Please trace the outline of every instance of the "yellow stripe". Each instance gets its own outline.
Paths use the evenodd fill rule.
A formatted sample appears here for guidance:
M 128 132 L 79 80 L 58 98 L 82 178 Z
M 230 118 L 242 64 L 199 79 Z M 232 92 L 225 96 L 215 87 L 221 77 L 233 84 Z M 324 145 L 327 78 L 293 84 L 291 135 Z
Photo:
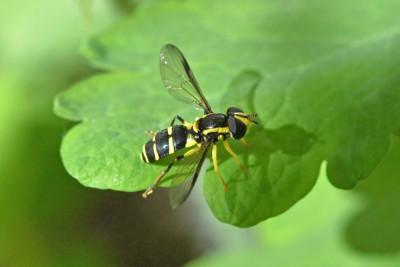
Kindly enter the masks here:
M 187 139 L 185 146 L 185 148 L 193 146 L 196 144 L 197 144 L 197 143 L 194 138 L 192 134 L 188 134 Z
M 156 135 L 154 135 L 152 139 L 152 140 L 155 144 L 155 139 Z
M 148 163 L 149 162 L 145 149 L 145 145 L 143 145 L 142 152 L 143 150 L 143 154 L 145 157 L 145 162 Z
M 173 139 L 172 137 L 169 137 L 169 154 L 173 154 L 175 152 L 174 148 Z
M 237 119 L 238 119 L 243 122 L 246 126 L 246 128 L 249 128 L 250 126 L 250 120 L 247 118 L 246 118 L 239 116 L 235 116 L 234 114 L 234 118 Z
M 185 121 L 184 120 L 184 125 L 187 129 L 191 129 L 192 128 L 192 124 Z
M 197 118 L 193 125 L 193 128 L 194 132 L 198 133 L 198 120 Z
M 154 143 L 153 146 L 153 150 L 155 157 L 156 162 L 158 159 L 159 161 L 159 155 L 156 148 L 156 143 Z
M 218 132 L 218 128 L 211 128 L 213 129 L 208 129 L 203 131 L 204 136 L 205 135 L 208 135 L 210 133 L 214 133 Z
M 172 134 L 172 126 L 171 126 L 167 128 L 168 134 L 170 137 Z
M 211 115 L 215 113 L 209 113 L 204 115 L 203 114 L 202 118 L 206 118 L 206 117 Z
M 203 131 L 204 136 L 205 135 L 208 135 L 210 133 L 229 133 L 229 128 L 227 127 L 219 127 L 215 128 L 209 129 Z

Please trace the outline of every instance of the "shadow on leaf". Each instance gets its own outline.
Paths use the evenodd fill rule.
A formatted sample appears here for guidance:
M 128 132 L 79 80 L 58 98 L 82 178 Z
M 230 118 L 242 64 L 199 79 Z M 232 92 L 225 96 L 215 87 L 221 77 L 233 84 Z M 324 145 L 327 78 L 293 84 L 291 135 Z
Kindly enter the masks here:
M 265 219 L 282 213 L 307 194 L 314 184 L 318 175 L 319 165 L 314 163 L 320 159 L 312 158 L 312 153 L 308 153 L 316 143 L 316 136 L 295 124 L 288 124 L 274 130 L 265 128 L 261 117 L 257 117 L 258 126 L 253 126 L 246 136 L 246 140 L 253 145 L 248 149 L 237 141 L 229 140 L 231 147 L 238 155 L 243 165 L 247 168 L 248 172 L 241 171 L 235 160 L 227 152 L 219 154 L 218 159 L 221 173 L 227 182 L 228 192 L 224 194 L 222 187 L 215 174 L 210 173 L 206 178 L 205 186 L 206 198 L 216 217 L 223 221 L 242 227 L 248 227 Z M 242 108 L 246 113 L 257 112 L 254 108 L 254 93 L 261 79 L 261 75 L 255 71 L 247 70 L 240 73 L 232 82 L 228 90 L 223 97 L 222 105 L 229 106 L 236 106 Z
M 392 253 L 400 251 L 400 208 L 400 196 L 398 192 L 400 192 L 399 176 L 400 168 L 398 163 L 400 158 L 400 138 L 392 138 L 392 145 L 388 154 L 384 160 L 378 167 L 370 179 L 362 182 L 354 191 L 365 196 L 367 204 L 366 208 L 354 216 L 349 223 L 345 231 L 345 237 L 352 247 L 357 250 L 368 253 Z

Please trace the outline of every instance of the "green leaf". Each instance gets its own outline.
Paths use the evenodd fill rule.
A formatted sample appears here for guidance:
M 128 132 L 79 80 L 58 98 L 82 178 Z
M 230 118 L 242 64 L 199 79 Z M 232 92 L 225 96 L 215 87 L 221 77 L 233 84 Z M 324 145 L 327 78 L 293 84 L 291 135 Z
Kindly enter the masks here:
M 400 138 L 393 136 L 389 152 L 369 179 L 359 184 L 355 190 L 365 201 L 365 205 L 349 220 L 346 229 L 346 239 L 351 246 L 361 252 L 368 253 L 395 255 L 400 251 L 400 230 L 398 226 L 400 219 L 400 211 L 398 208 L 400 204 L 400 196 L 398 193 L 400 190 L 400 185 L 398 182 L 398 175 L 400 171 L 399 158 L 400 160 Z
M 157 64 L 157 53 L 163 44 L 173 43 L 182 49 L 215 112 L 224 112 L 228 106 L 239 106 L 246 112 L 257 112 L 259 125 L 253 126 L 246 138 L 253 145 L 249 150 L 234 141 L 228 141 L 249 172 L 241 172 L 235 160 L 220 146 L 218 153 L 220 171 L 230 190 L 224 194 L 221 183 L 210 168 L 205 179 L 205 193 L 208 204 L 218 220 L 243 227 L 247 227 L 284 212 L 309 192 L 315 183 L 321 162 L 327 159 L 329 180 L 337 187 L 348 189 L 369 176 L 388 151 L 389 135 L 398 133 L 400 118 L 400 75 L 400 27 L 400 3 L 396 1 L 370 1 L 362 4 L 341 0 L 334 2 L 305 0 L 283 5 L 279 2 L 251 0 L 244 3 L 237 1 L 169 1 L 140 7 L 131 16 L 89 40 L 81 52 L 94 64 L 117 72 L 92 78 L 70 89 L 56 98 L 55 111 L 59 116 L 85 122 L 70 131 L 64 139 L 61 152 L 64 163 L 70 174 L 89 186 L 130 191 L 141 190 L 150 185 L 165 166 L 144 164 L 139 161 L 139 154 L 148 137 L 141 133 L 145 130 L 159 130 L 167 127 L 173 116 L 178 114 L 190 121 L 201 114 L 170 98 L 161 84 Z M 130 69 L 132 73 L 121 70 Z
M 154 94 L 154 79 L 147 82 L 148 75 L 143 74 L 137 75 L 125 72 L 115 73 L 95 76 L 74 86 L 67 91 L 57 96 L 55 101 L 54 110 L 59 116 L 73 120 L 85 122 L 74 127 L 64 138 L 61 149 L 61 155 L 64 164 L 69 173 L 83 184 L 87 186 L 103 189 L 110 189 L 126 191 L 134 191 L 146 189 L 160 173 L 160 166 L 144 164 L 139 157 L 143 145 L 150 137 L 145 134 L 146 130 L 161 130 L 170 118 L 167 113 L 164 122 L 161 118 L 165 112 L 163 108 L 155 108 L 162 105 L 167 109 L 171 110 L 177 105 L 172 101 L 165 101 L 166 97 L 161 97 Z M 141 105 L 150 101 L 156 105 Z M 132 81 L 136 81 L 134 87 Z
M 380 221 L 379 217 L 368 217 L 362 222 L 358 220 L 353 223 L 375 226 L 372 230 L 361 226 L 361 231 L 356 231 L 358 245 L 362 244 L 366 248 L 391 248 L 389 255 L 378 255 L 362 253 L 350 248 L 348 243 L 344 242 L 344 230 L 347 226 L 350 218 L 370 201 L 364 197 L 357 197 L 349 192 L 334 190 L 326 179 L 325 170 L 326 164 L 323 164 L 319 178 L 313 191 L 302 201 L 292 209 L 278 217 L 259 224 L 248 232 L 246 238 L 240 238 L 242 242 L 246 244 L 246 240 L 252 240 L 251 246 L 244 246 L 240 244 L 234 244 L 235 248 L 229 248 L 230 244 L 225 243 L 211 253 L 204 255 L 184 265 L 188 267 L 203 266 L 266 266 L 266 263 L 276 266 L 397 266 L 400 261 L 399 255 L 395 253 L 393 240 L 398 240 L 398 227 L 391 227 L 388 231 L 386 219 L 383 225 L 373 223 Z M 219 231 L 214 239 L 221 240 L 226 239 L 226 235 L 238 236 L 238 229 L 225 229 L 225 231 Z M 392 215 L 388 214 L 384 216 L 389 220 L 389 226 L 396 226 L 390 222 Z M 389 233 L 393 234 L 389 239 Z

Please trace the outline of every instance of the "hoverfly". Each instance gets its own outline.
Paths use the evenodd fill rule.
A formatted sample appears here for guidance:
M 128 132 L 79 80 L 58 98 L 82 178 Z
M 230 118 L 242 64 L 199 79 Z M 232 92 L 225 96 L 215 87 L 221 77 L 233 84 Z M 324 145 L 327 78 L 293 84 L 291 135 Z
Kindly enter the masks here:
M 227 185 L 218 170 L 216 142 L 222 141 L 225 148 L 236 160 L 241 169 L 246 172 L 246 168 L 242 165 L 238 157 L 232 150 L 226 140 L 229 137 L 240 140 L 244 145 L 248 145 L 243 138 L 251 124 L 258 125 L 252 118 L 258 114 L 246 114 L 240 108 L 234 107 L 228 108 L 226 114 L 213 112 L 208 102 L 204 96 L 184 56 L 176 46 L 167 43 L 160 51 L 160 71 L 162 80 L 169 93 L 178 100 L 187 103 L 194 103 L 204 111 L 204 116 L 197 118 L 193 124 L 189 123 L 178 115 L 174 117 L 169 127 L 157 133 L 146 132 L 153 137 L 143 147 L 140 157 L 143 162 L 151 163 L 185 148 L 192 148 L 174 159 L 149 188 L 142 195 L 145 199 L 169 171 L 173 165 L 179 161 L 179 165 L 172 179 L 170 190 L 170 204 L 174 209 L 184 202 L 190 193 L 198 177 L 208 151 L 212 147 L 212 158 L 215 171 L 221 181 L 226 193 Z M 176 118 L 183 125 L 175 125 Z

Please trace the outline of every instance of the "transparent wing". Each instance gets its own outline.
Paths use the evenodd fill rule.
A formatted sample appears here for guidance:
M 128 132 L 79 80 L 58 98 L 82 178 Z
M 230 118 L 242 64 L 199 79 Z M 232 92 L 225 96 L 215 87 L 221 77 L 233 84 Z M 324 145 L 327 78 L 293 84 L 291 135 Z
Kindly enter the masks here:
M 202 167 L 211 143 L 203 144 L 198 151 L 192 155 L 184 158 L 179 162 L 180 164 L 175 173 L 172 182 L 169 192 L 170 199 L 170 203 L 173 208 L 176 208 L 184 202 L 190 193 L 197 179 L 199 174 Z
M 180 50 L 175 45 L 167 44 L 160 50 L 160 70 L 162 81 L 171 95 L 178 100 L 187 103 L 194 103 L 198 105 L 207 113 L 211 113 L 212 111 L 210 106 L 203 94 L 186 60 Z

